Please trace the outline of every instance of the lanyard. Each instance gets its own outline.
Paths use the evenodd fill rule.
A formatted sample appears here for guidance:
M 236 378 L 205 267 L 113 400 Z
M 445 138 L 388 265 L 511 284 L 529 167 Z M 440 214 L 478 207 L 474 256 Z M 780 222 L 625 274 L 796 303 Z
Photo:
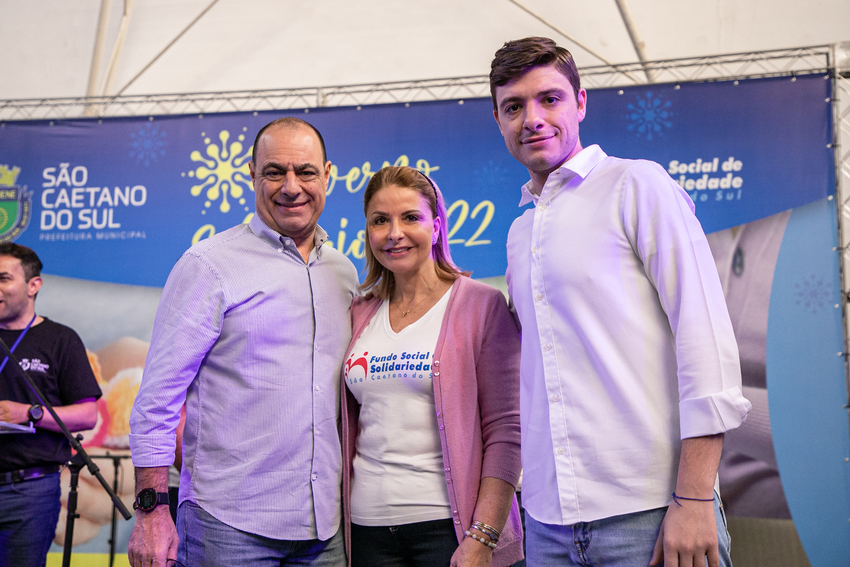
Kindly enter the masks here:
M 34 316 L 25 328 L 11 347 L 9 351 L 13 353 L 14 351 L 26 334 L 35 320 L 36 316 L 34 312 Z M 8 361 L 9 357 L 7 355 L 0 366 L 0 373 L 2 372 L 6 365 Z

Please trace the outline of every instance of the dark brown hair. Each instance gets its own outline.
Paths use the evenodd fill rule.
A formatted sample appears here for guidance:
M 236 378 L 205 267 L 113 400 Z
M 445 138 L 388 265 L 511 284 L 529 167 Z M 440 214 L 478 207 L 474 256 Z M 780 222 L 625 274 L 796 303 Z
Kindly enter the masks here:
M 574 60 L 569 51 L 556 45 L 553 40 L 543 37 L 529 37 L 507 42 L 497 51 L 491 64 L 490 81 L 490 90 L 494 111 L 498 111 L 496 101 L 496 87 L 500 87 L 523 74 L 533 67 L 551 65 L 567 78 L 572 86 L 577 101 L 580 88 L 580 77 Z
M 0 243 L 0 256 L 11 256 L 20 260 L 27 283 L 34 277 L 40 277 L 41 271 L 43 267 L 42 263 L 36 253 L 30 248 L 11 242 Z
M 471 273 L 462 271 L 452 262 L 448 241 L 448 224 L 445 203 L 436 183 L 418 170 L 405 166 L 387 166 L 376 172 L 369 182 L 364 192 L 364 215 L 366 215 L 370 201 L 379 190 L 392 185 L 412 189 L 424 197 L 428 203 L 433 217 L 441 220 L 437 242 L 432 247 L 437 277 L 446 281 L 454 281 L 457 277 Z M 366 267 L 366 277 L 360 287 L 364 290 L 368 290 L 381 299 L 390 300 L 395 290 L 394 274 L 377 261 L 371 250 L 369 239 L 369 223 L 367 218 L 365 247 Z

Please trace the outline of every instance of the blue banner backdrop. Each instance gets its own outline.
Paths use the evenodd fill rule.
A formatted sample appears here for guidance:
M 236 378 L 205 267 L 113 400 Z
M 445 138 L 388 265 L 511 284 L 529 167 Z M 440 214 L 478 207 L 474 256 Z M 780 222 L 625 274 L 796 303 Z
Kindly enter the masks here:
M 505 240 L 528 172 L 508 155 L 493 117 L 490 99 L 464 100 L 279 112 L 0 123 L 0 240 L 13 240 L 37 250 L 49 275 L 39 295 L 39 312 L 75 327 L 90 350 L 103 388 L 98 426 L 85 436 L 89 447 L 127 456 L 127 416 L 140 381 L 159 292 L 174 262 L 192 243 L 244 221 L 255 209 L 248 167 L 254 135 L 260 127 L 278 116 L 295 115 L 312 122 L 324 135 L 333 167 L 322 224 L 336 246 L 363 267 L 362 191 L 371 174 L 385 164 L 409 164 L 431 175 L 443 190 L 450 212 L 450 235 L 455 261 L 479 278 L 505 274 Z M 747 321 L 747 332 L 766 340 L 771 412 L 778 420 L 775 443 L 789 503 L 813 566 L 836 565 L 847 557 L 846 519 L 850 502 L 850 476 L 844 463 L 848 436 L 843 394 L 842 336 L 834 216 L 830 200 L 835 188 L 829 77 L 811 76 L 593 90 L 588 95 L 588 116 L 580 127 L 583 145 L 598 144 L 611 156 L 657 160 L 689 192 L 707 234 L 761 219 L 783 243 L 774 281 L 772 264 L 762 275 L 773 282 L 770 310 L 771 322 Z M 94 565 L 106 564 L 110 525 L 106 495 L 83 473 L 81 479 L 84 520 L 77 525 L 75 555 Z M 119 565 L 125 565 L 130 523 L 121 522 L 116 538 Z M 133 497 L 131 466 L 124 460 L 120 493 L 128 505 Z M 752 261 L 738 259 L 730 267 L 736 277 L 754 272 Z M 801 378 L 811 403 L 798 404 Z M 59 565 L 59 548 L 55 545 L 48 564 Z M 806 488 L 817 477 L 821 489 L 815 494 Z M 788 209 L 794 209 L 786 233 L 784 225 Z M 807 379 L 810 368 L 817 368 L 818 380 Z M 55 540 L 61 545 L 63 522 Z M 744 290 L 745 306 L 754 303 Z
M 449 202 L 451 239 L 456 262 L 481 278 L 505 273 L 504 242 L 511 222 L 518 212 L 519 186 L 528 179 L 524 168 L 508 157 L 487 99 L 336 108 L 303 111 L 69 121 L 5 123 L 0 130 L 0 180 L 7 202 L 17 206 L 25 228 L 11 218 L 0 229 L 0 236 L 37 249 L 50 273 L 91 280 L 160 287 L 178 256 L 195 241 L 242 222 L 254 207 L 248 165 L 255 131 L 272 119 L 289 113 L 307 119 L 323 133 L 334 168 L 322 224 L 335 244 L 362 267 L 363 247 L 361 192 L 371 174 L 385 164 L 408 164 L 426 172 L 437 181 Z M 831 140 L 830 82 L 822 76 L 595 90 L 589 94 L 588 116 L 581 127 L 583 144 L 599 143 L 611 156 L 648 158 L 660 163 L 690 192 L 707 233 L 815 201 L 834 191 Z

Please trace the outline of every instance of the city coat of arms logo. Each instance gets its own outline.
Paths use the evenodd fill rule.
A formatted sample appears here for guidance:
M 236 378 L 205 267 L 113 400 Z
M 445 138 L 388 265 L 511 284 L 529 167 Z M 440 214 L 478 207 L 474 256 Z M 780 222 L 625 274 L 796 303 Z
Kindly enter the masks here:
M 20 167 L 11 167 L 7 165 L 0 164 L 0 242 L 13 241 L 27 228 L 32 215 L 32 192 L 16 184 L 17 178 L 20 172 Z

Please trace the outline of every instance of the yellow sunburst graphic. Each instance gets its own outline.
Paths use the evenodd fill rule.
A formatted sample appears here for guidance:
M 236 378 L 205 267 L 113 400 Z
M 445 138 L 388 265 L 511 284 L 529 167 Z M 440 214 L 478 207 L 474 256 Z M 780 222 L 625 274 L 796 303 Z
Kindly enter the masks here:
M 228 213 L 235 203 L 247 210 L 249 209 L 245 196 L 248 191 L 253 191 L 248 164 L 251 158 L 252 147 L 245 147 L 245 132 L 248 128 L 244 128 L 235 140 L 231 140 L 231 133 L 227 130 L 221 130 L 218 135 L 219 144 L 215 142 L 205 133 L 200 134 L 204 137 L 205 155 L 195 149 L 190 155 L 190 159 L 201 164 L 195 169 L 183 174 L 197 179 L 200 183 L 191 187 L 191 194 L 196 197 L 203 194 L 205 198 L 204 207 L 209 208 L 216 204 L 222 213 Z

